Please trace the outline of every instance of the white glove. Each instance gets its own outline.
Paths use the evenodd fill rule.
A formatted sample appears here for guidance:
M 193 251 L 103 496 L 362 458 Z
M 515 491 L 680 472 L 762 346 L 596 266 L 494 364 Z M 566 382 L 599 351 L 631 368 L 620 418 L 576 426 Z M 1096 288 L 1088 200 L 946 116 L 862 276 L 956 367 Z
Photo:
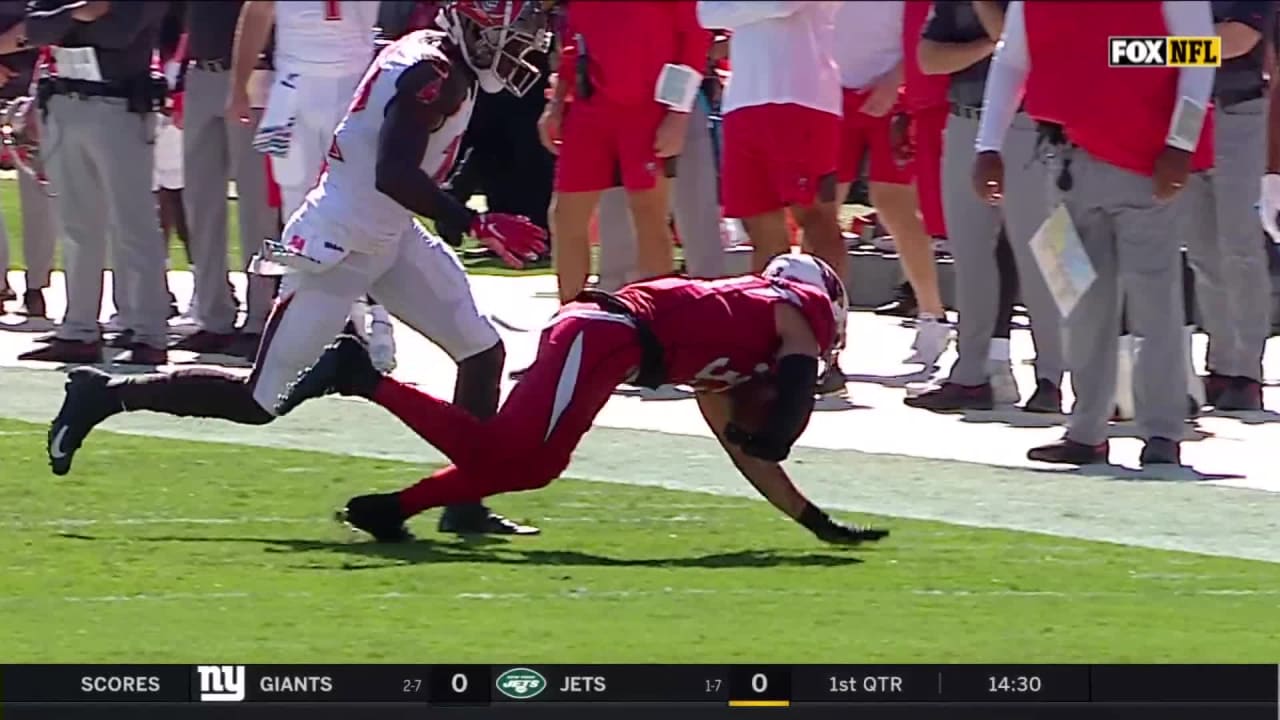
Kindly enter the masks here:
M 1280 211 L 1280 174 L 1270 173 L 1263 175 L 1261 181 L 1261 189 L 1259 207 L 1262 225 L 1274 243 L 1280 244 L 1280 227 L 1277 222 L 1277 215 Z

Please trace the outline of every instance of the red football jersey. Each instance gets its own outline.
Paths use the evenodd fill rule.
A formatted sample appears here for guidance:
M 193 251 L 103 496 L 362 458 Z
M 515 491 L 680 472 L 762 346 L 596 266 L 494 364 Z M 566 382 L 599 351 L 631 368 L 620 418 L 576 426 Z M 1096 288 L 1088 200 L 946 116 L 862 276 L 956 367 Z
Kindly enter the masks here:
M 663 347 L 669 382 L 689 385 L 702 392 L 722 392 L 773 371 L 780 342 L 775 323 L 775 305 L 780 302 L 791 303 L 806 317 L 824 352 L 829 351 L 837 336 L 831 302 L 823 292 L 808 285 L 752 275 L 713 280 L 666 277 L 627 285 L 615 295 L 647 323 Z

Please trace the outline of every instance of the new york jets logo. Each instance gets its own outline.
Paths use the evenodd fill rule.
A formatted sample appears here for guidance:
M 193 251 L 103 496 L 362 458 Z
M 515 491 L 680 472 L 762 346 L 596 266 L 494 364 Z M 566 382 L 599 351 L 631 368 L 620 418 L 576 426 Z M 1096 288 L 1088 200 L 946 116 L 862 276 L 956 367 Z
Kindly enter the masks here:
M 515 700 L 523 700 L 532 698 L 540 694 L 546 687 L 546 680 L 539 672 L 526 668 L 513 668 L 501 674 L 496 681 L 497 689 L 504 695 Z

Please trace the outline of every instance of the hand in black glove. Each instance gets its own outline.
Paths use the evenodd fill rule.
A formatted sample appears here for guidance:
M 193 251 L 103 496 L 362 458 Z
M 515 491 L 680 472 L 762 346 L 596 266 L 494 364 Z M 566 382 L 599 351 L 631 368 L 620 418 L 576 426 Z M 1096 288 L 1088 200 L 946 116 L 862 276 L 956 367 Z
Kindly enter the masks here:
M 889 535 L 889 531 L 885 530 L 846 524 L 832 518 L 811 503 L 797 520 L 819 539 L 831 544 L 844 545 L 855 545 L 865 542 L 877 541 Z
M 725 439 L 731 443 L 741 448 L 746 455 L 771 462 L 781 462 L 787 458 L 791 448 L 790 444 L 765 435 L 749 433 L 731 421 L 725 428 Z

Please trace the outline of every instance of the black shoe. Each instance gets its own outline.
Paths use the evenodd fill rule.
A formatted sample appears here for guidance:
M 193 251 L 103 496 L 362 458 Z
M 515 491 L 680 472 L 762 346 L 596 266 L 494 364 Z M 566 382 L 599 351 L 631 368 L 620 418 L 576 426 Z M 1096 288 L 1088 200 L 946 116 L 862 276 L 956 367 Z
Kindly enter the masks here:
M 1140 455 L 1140 464 L 1144 467 L 1151 465 L 1181 465 L 1179 443 L 1166 438 L 1152 437 L 1145 444 Z
M 23 292 L 23 305 L 19 310 L 19 314 L 32 318 L 47 318 L 47 309 L 42 289 L 30 289 Z
M 10 301 L 17 299 L 16 292 L 6 285 L 0 288 L 0 303 Z
M 912 288 L 909 283 L 904 282 L 897 289 L 894 300 L 875 309 L 876 315 L 910 318 L 915 318 L 918 314 L 918 304 Z
M 540 528 L 515 522 L 489 509 L 483 505 L 472 505 L 452 506 L 445 508 L 440 517 L 438 525 L 438 532 L 462 535 L 505 535 L 528 536 L 540 534 Z
M 171 349 L 188 351 L 200 354 L 229 354 L 237 335 L 230 333 L 216 333 L 204 330 L 198 331 L 179 340 L 170 346 Z
M 108 347 L 120 349 L 133 349 L 138 346 L 134 331 L 131 329 L 125 329 L 108 339 L 106 343 Z
M 251 362 L 255 361 L 262 337 L 260 333 L 248 333 L 242 332 L 235 335 L 235 339 L 228 351 L 231 354 L 245 359 Z
M 1263 385 L 1258 381 L 1243 377 L 1232 378 L 1229 385 L 1221 392 L 1215 404 L 1216 408 L 1221 411 L 1236 412 L 1261 411 L 1263 407 Z
M 344 507 L 335 513 L 335 519 L 372 536 L 377 542 L 394 543 L 413 541 L 414 537 L 405 524 L 405 518 L 400 507 L 398 493 L 386 493 L 358 496 L 350 499 Z
M 1033 394 L 1022 407 L 1025 412 L 1043 414 L 1060 414 L 1062 410 L 1062 393 L 1058 385 L 1046 379 L 1038 379 L 1036 389 Z
M 1206 404 L 1212 406 L 1217 406 L 1219 397 L 1229 388 L 1233 381 L 1232 377 L 1212 372 L 1210 372 L 1203 377 L 1203 382 L 1206 400 Z
M 986 383 L 974 386 L 968 386 L 947 382 L 935 388 L 914 397 L 906 397 L 903 403 L 910 407 L 929 410 L 935 412 L 954 412 L 966 410 L 991 410 L 995 407 L 991 385 Z
M 1033 448 L 1027 452 L 1027 458 L 1036 461 L 1056 464 L 1079 465 L 1104 464 L 1108 462 L 1109 454 L 1109 443 L 1105 441 L 1097 445 L 1086 445 L 1066 438 L 1056 442 Z
M 370 398 L 383 376 L 374 368 L 364 343 L 354 336 L 342 335 L 335 342 L 331 343 L 312 366 L 302 371 L 294 382 L 289 385 L 279 398 L 276 409 L 277 415 L 283 416 L 306 400 L 334 393 Z
M 69 374 L 64 401 L 48 432 L 47 441 L 47 450 L 50 466 L 55 475 L 64 475 L 69 472 L 74 455 L 92 428 L 107 418 L 123 409 L 119 401 L 108 386 L 109 375 L 93 368 L 81 367 L 72 370 Z

